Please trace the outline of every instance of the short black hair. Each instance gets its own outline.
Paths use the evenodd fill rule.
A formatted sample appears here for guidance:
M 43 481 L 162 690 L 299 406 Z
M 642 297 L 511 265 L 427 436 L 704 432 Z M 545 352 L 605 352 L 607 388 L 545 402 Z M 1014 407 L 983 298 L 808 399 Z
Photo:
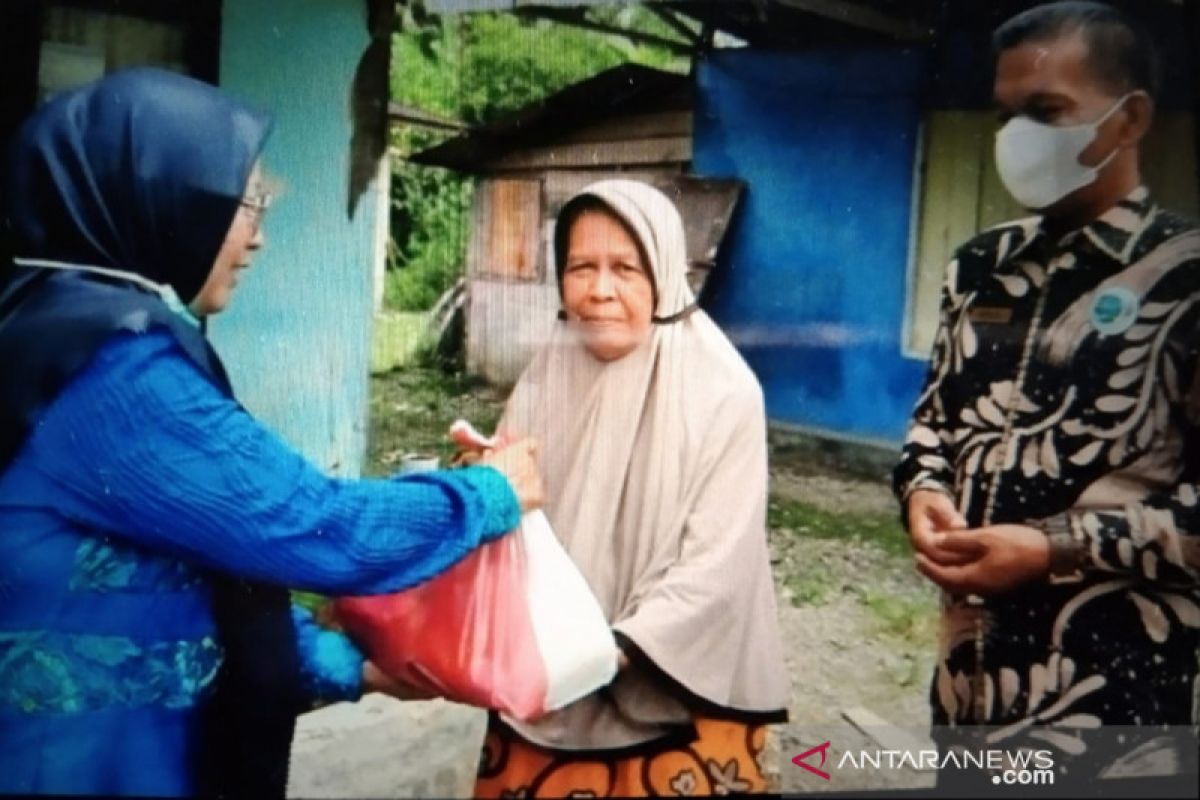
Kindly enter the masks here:
M 1078 32 L 1082 33 L 1088 49 L 1088 62 L 1095 76 L 1117 93 L 1141 90 L 1156 98 L 1160 87 L 1160 62 L 1154 43 L 1145 27 L 1112 6 L 1103 3 L 1080 0 L 1065 0 L 1036 6 L 1013 17 L 997 28 L 992 37 L 993 50 L 996 55 L 1028 42 L 1043 42 Z

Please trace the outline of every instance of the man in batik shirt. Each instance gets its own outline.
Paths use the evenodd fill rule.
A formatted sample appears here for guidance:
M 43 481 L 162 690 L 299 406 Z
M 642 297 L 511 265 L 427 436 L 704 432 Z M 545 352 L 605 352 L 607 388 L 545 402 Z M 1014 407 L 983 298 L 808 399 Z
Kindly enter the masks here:
M 1189 754 L 1172 745 L 1196 723 L 1198 629 L 1200 624 L 1200 237 L 1193 223 L 1156 205 L 1139 177 L 1139 144 L 1152 122 L 1156 67 L 1150 39 L 1109 7 L 1072 1 L 1041 6 L 1010 20 L 996 32 L 995 99 L 1006 121 L 996 141 L 997 169 L 1012 195 L 1039 216 L 986 231 L 962 247 L 949 267 L 932 361 L 895 476 L 920 571 L 945 591 L 940 651 L 931 692 L 935 737 L 966 726 L 988 726 L 987 747 L 1029 746 L 1050 749 L 1058 765 L 1074 764 L 1074 779 L 1133 771 L 1150 761 L 1162 765 Z

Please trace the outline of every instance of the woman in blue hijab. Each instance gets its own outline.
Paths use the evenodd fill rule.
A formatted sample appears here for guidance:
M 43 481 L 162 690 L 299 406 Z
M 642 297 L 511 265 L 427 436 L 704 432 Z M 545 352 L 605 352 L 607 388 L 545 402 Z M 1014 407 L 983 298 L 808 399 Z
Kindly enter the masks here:
M 220 360 L 203 335 L 201 319 L 224 308 L 238 276 L 262 242 L 260 223 L 265 206 L 256 166 L 270 122 L 205 84 L 163 71 L 140 69 L 119 73 L 48 102 L 19 132 L 13 151 L 10 220 L 16 257 L 0 271 L 0 758 L 0 793 L 284 796 L 294 717 L 317 701 L 357 698 L 372 668 L 341 634 L 320 631 L 305 613 L 291 606 L 286 587 L 356 595 L 399 591 L 441 572 L 477 546 L 516 526 L 521 509 L 541 502 L 533 445 L 514 446 L 476 467 L 392 480 L 340 480 L 327 477 L 257 422 L 236 402 Z

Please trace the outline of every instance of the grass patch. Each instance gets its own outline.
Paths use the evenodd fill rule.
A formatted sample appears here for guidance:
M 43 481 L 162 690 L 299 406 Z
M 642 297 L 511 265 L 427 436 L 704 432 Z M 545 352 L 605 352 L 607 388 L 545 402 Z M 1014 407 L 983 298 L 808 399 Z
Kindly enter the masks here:
M 829 572 L 823 571 L 808 571 L 804 572 L 790 572 L 783 577 L 782 582 L 794 607 L 826 605 L 841 588 Z
M 881 591 L 868 586 L 857 592 L 861 604 L 872 614 L 879 626 L 880 633 L 900 639 L 925 641 L 934 639 L 938 612 L 935 593 L 931 591 L 927 593 L 901 594 Z
M 936 591 L 928 584 L 922 584 L 918 589 L 904 592 L 881 591 L 872 587 L 865 587 L 857 592 L 860 605 L 867 610 L 874 628 L 880 639 L 891 642 L 900 658 L 888 667 L 890 678 L 900 687 L 916 686 L 928 680 L 929 666 L 927 657 L 936 646 L 940 616 Z
M 371 365 L 371 374 L 380 374 L 417 363 L 422 352 L 429 349 L 432 345 L 427 326 L 427 315 L 423 312 L 408 312 L 386 311 L 375 316 L 372 340 Z
M 493 430 L 502 412 L 506 393 L 487 386 L 479 380 L 460 373 L 448 374 L 434 367 L 411 366 L 406 368 L 374 376 L 372 382 L 367 462 L 364 466 L 365 475 L 383 475 L 395 472 L 402 457 L 410 452 L 438 456 L 444 464 L 454 451 L 446 435 L 451 423 L 462 416 L 485 433 Z
M 818 508 L 810 504 L 772 496 L 768 506 L 768 525 L 772 528 L 785 528 L 802 537 L 845 540 L 850 544 L 862 542 L 871 544 L 891 555 L 909 557 L 910 551 L 907 534 L 902 528 L 897 515 L 892 513 L 852 512 L 832 512 Z
M 925 678 L 925 664 L 915 655 L 936 641 L 938 609 L 936 589 L 914 572 L 908 538 L 895 514 L 879 512 L 835 512 L 772 495 L 768 509 L 774 565 L 787 598 L 796 607 L 820 607 L 840 598 L 850 598 L 865 611 L 875 634 L 889 641 L 906 656 L 897 663 L 893 679 L 904 687 Z

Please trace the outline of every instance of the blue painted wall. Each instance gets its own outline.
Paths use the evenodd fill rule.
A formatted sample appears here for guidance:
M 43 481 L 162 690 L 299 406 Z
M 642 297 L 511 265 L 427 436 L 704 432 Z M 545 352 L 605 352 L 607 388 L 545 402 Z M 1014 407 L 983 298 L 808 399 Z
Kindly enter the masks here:
M 846 437 L 890 443 L 900 441 L 925 371 L 925 363 L 902 356 L 907 271 L 924 64 L 919 53 L 896 51 L 837 51 L 775 52 L 744 49 L 720 51 L 697 65 L 697 105 L 694 133 L 693 169 L 698 175 L 742 178 L 749 187 L 725 253 L 721 273 L 705 305 L 749 361 L 762 383 L 771 419 Z
M 268 172 L 282 180 L 284 191 L 266 217 L 267 246 L 240 284 L 231 309 L 212 321 L 212 336 L 227 363 L 240 398 L 247 407 L 323 467 L 348 475 L 358 472 L 365 452 L 371 320 L 371 285 L 378 186 L 364 196 L 352 221 L 346 217 L 350 132 L 349 105 L 353 73 L 368 41 L 365 0 L 225 0 L 222 25 L 220 84 L 230 92 L 274 114 L 276 124 L 263 161 Z

